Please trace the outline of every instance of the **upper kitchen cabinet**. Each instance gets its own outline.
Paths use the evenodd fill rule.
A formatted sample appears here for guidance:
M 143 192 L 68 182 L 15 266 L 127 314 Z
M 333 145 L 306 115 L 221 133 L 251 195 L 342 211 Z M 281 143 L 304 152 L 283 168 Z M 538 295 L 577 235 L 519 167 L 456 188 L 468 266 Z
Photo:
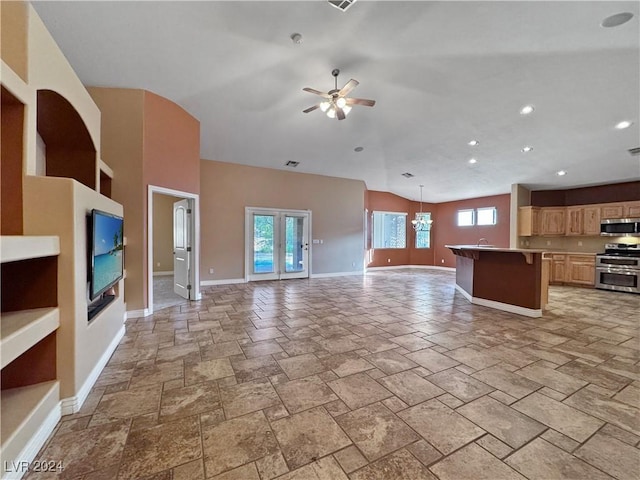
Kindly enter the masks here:
M 566 225 L 565 234 L 569 236 L 576 235 L 584 235 L 584 208 L 580 207 L 567 207 L 566 212 Z
M 549 208 L 542 208 L 541 223 L 541 235 L 564 235 L 566 230 L 566 208 L 562 207 L 553 207 Z
M 583 208 L 583 231 L 584 235 L 600 235 L 600 207 L 596 206 L 588 206 Z
M 629 202 L 625 203 L 625 216 L 628 218 L 640 218 L 640 201 L 636 202 Z
M 540 208 L 531 206 L 524 206 L 519 208 L 518 225 L 518 236 L 530 236 L 539 235 L 540 231 Z
M 621 202 L 617 204 L 601 205 L 601 219 L 622 218 L 624 217 L 624 206 Z

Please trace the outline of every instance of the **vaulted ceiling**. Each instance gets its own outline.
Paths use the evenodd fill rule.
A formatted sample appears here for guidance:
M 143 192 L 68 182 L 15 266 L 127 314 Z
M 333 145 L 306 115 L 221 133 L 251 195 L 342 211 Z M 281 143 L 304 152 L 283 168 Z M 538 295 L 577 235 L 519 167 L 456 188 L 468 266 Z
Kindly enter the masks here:
M 368 189 L 389 191 L 414 200 L 419 198 L 419 184 L 425 184 L 424 201 L 435 202 L 506 193 L 515 182 L 540 190 L 640 180 L 640 157 L 630 155 L 628 149 L 640 146 L 640 2 L 376 1 L 360 0 L 344 13 L 322 1 L 78 2 L 34 2 L 35 8 L 85 85 L 147 89 L 173 100 L 201 121 L 201 157 L 205 159 L 287 170 L 286 161 L 301 162 L 294 171 L 365 180 Z M 343 122 L 328 118 L 319 110 L 306 114 L 301 112 L 320 98 L 301 90 L 304 86 L 326 91 L 334 87 L 331 70 L 340 68 L 339 87 L 352 78 L 361 82 L 351 96 L 376 99 L 375 108 L 355 107 Z M 633 12 L 633 19 L 613 29 L 600 26 L 604 18 L 620 12 Z M 623 119 L 634 123 L 622 131 L 613 127 Z M 532 115 L 519 114 L 523 105 L 534 105 Z M 290 38 L 293 33 L 301 33 L 303 42 L 296 45 Z M 520 150 L 527 145 L 534 148 L 526 154 Z

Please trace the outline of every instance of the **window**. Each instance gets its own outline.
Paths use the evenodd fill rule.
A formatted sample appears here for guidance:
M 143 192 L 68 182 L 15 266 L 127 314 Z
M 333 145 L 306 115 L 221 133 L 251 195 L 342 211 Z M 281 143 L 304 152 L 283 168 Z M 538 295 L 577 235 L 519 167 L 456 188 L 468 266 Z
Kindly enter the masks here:
M 487 207 L 483 208 L 477 208 L 477 225 L 495 225 L 497 222 L 497 211 L 495 207 Z
M 377 212 L 373 211 L 373 248 L 406 248 L 406 213 L 386 212 Z
M 426 223 L 426 230 L 416 231 L 415 244 L 415 248 L 430 248 L 430 239 L 431 217 L 431 213 L 428 212 L 424 213 L 417 213 L 415 217 L 424 219 Z
M 475 222 L 475 217 L 474 213 L 475 213 L 473 209 L 468 209 L 464 210 L 459 210 L 457 213 L 457 226 L 473 226 Z

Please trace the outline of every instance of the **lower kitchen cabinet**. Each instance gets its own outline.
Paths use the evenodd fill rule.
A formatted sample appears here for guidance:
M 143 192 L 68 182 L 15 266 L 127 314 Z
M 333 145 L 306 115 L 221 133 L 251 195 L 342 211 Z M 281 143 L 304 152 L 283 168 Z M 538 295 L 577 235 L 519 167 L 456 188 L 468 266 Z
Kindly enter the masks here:
M 582 255 L 576 254 L 565 254 L 553 253 L 549 255 L 551 261 L 550 284 L 555 285 L 560 285 L 564 284 L 569 285 L 584 286 L 595 287 L 595 256 L 586 254 Z

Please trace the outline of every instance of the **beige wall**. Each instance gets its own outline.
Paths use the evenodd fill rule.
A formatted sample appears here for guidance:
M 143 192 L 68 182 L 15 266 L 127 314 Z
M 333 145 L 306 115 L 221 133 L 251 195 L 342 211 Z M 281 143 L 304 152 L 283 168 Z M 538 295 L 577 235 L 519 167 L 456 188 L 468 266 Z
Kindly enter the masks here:
M 201 218 L 201 281 L 244 278 L 244 229 L 245 207 L 269 207 L 287 209 L 312 210 L 312 238 L 324 240 L 322 245 L 311 245 L 313 274 L 362 271 L 364 252 L 364 236 L 363 225 L 365 184 L 361 181 L 238 165 L 206 160 L 201 161 Z M 208 274 L 209 268 L 214 268 L 214 275 Z
M 149 185 L 198 194 L 200 186 L 199 122 L 176 104 L 164 98 L 144 90 L 89 87 L 89 91 L 102 113 L 102 158 L 114 172 L 111 197 L 125 207 L 125 234 L 127 241 L 125 296 L 128 310 L 141 310 L 148 307 L 147 288 L 148 283 L 147 268 L 148 259 L 147 244 L 147 194 Z
M 142 188 L 143 142 L 143 90 L 99 88 L 90 88 L 89 92 L 102 113 L 101 141 L 102 145 L 102 159 L 115 171 L 112 183 L 112 198 L 124 206 L 124 233 L 126 240 L 125 268 L 127 273 L 125 284 L 125 299 L 128 309 L 142 309 L 143 297 L 142 285 L 146 275 L 143 262 L 146 257 L 145 230 L 144 226 L 146 195 Z
M 173 262 L 173 204 L 179 199 L 172 196 L 155 193 L 153 195 L 153 272 L 164 272 L 173 271 L 174 267 Z

